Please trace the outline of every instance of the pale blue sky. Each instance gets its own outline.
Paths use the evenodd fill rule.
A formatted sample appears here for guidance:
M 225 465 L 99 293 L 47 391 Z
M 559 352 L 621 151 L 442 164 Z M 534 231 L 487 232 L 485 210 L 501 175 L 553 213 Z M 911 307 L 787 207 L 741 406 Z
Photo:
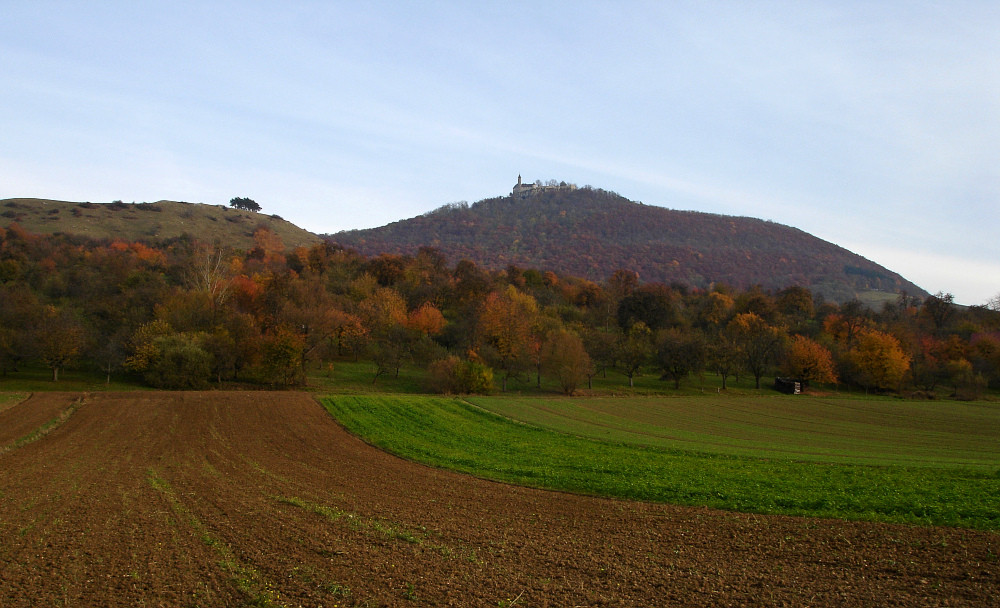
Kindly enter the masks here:
M 612 190 L 646 204 L 768 219 L 803 229 L 893 269 L 930 291 L 952 292 L 962 304 L 983 304 L 1000 289 L 1000 3 L 992 2 L 229 2 L 56 2 L 0 1 L 0 197 L 39 197 L 97 202 L 175 200 L 221 204 L 241 195 L 315 233 L 376 226 L 421 214 L 445 203 L 507 194 L 520 172 L 527 181 L 555 179 Z

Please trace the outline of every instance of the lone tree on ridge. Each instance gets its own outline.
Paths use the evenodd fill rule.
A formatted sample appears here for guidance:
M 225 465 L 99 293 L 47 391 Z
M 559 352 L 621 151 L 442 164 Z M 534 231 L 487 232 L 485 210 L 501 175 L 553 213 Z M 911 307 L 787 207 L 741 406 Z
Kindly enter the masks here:
M 236 197 L 230 200 L 230 207 L 242 210 L 246 210 L 255 212 L 259 212 L 261 209 L 260 205 L 250 198 Z

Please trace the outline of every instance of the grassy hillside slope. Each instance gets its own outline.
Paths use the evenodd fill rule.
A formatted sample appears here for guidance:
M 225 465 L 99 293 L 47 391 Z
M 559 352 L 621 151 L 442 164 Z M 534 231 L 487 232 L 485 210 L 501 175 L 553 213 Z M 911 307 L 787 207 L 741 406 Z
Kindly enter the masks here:
M 127 240 L 150 241 L 179 237 L 185 234 L 207 243 L 217 243 L 240 249 L 253 248 L 253 234 L 260 227 L 268 228 L 278 235 L 287 247 L 306 246 L 321 242 L 319 237 L 276 216 L 238 210 L 224 206 L 167 201 L 134 204 L 118 203 L 96 204 L 25 198 L 0 200 L 0 226 L 5 227 L 15 223 L 32 233 L 43 234 L 63 233 L 98 239 L 121 238 Z

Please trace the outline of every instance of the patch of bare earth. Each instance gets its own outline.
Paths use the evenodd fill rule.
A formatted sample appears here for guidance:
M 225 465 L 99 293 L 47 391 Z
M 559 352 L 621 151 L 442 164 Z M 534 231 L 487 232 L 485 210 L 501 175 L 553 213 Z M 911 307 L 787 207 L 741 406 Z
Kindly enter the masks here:
M 302 393 L 208 393 L 94 394 L 46 436 L 0 455 L 0 600 L 3 607 L 58 606 L 978 606 L 1000 605 L 1000 536 L 996 533 L 752 515 L 593 498 L 513 487 L 412 464 L 372 448 L 342 430 L 311 397 Z M 46 407 L 45 415 L 62 412 L 80 395 L 38 395 L 0 414 L 0 424 L 11 425 Z

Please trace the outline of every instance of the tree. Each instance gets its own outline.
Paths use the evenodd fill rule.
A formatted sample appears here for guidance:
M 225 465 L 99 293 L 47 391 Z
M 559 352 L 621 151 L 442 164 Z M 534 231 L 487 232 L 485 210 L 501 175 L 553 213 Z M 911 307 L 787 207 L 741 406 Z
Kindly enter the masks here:
M 586 329 L 581 333 L 585 348 L 593 364 L 588 375 L 588 388 L 592 389 L 592 380 L 595 375 L 601 372 L 606 379 L 606 368 L 614 366 L 616 354 L 617 342 L 614 334 L 598 328 Z
M 36 349 L 33 329 L 41 322 L 42 313 L 45 309 L 40 303 L 36 295 L 23 282 L 14 284 L 0 284 L 0 367 L 4 376 L 9 371 L 15 371 L 20 363 L 30 358 Z
M 244 210 L 256 212 L 259 212 L 261 209 L 260 205 L 250 198 L 240 197 L 235 197 L 229 201 L 230 206 L 240 210 Z
M 954 298 L 952 294 L 948 293 L 937 292 L 935 295 L 928 296 L 924 303 L 921 311 L 931 322 L 937 335 L 942 333 L 955 314 Z
M 373 386 L 380 376 L 393 372 L 394 376 L 398 378 L 400 366 L 412 355 L 412 350 L 419 334 L 400 325 L 395 325 L 378 333 L 370 344 L 370 353 L 375 366 L 375 374 L 373 380 Z
M 789 376 L 800 380 L 806 384 L 810 382 L 835 383 L 837 379 L 832 358 L 830 351 L 818 343 L 804 336 L 796 335 L 791 341 L 785 356 L 783 367 L 785 373 Z
M 663 285 L 644 285 L 621 300 L 617 312 L 618 326 L 625 331 L 637 322 L 643 322 L 647 328 L 653 331 L 674 325 L 677 320 L 677 313 L 675 309 L 675 298 L 670 289 Z
M 734 300 L 729 296 L 723 293 L 714 291 L 701 298 L 695 312 L 696 322 L 702 329 L 712 329 L 721 327 L 731 315 L 734 307 Z
M 144 379 L 154 387 L 169 389 L 198 389 L 206 387 L 212 370 L 212 356 L 200 345 L 204 334 L 186 333 L 174 333 L 169 335 L 157 337 L 152 344 L 156 351 L 156 355 L 144 372 Z
M 706 345 L 702 335 L 689 330 L 671 329 L 660 333 L 658 340 L 657 361 L 663 372 L 663 379 L 670 379 L 674 381 L 674 388 L 679 389 L 680 381 L 693 372 L 703 371 L 706 357 Z
M 868 310 L 859 300 L 855 299 L 842 304 L 839 311 L 827 315 L 824 320 L 824 331 L 833 337 L 838 343 L 847 348 L 852 346 L 856 335 L 865 328 L 871 325 Z
M 264 337 L 262 348 L 262 371 L 266 381 L 286 387 L 300 383 L 304 380 L 301 364 L 305 343 L 305 339 L 302 335 L 287 327 L 282 326 L 277 328 Z
M 405 323 L 408 328 L 427 336 L 439 335 L 446 325 L 446 321 L 439 309 L 429 302 L 426 302 L 410 313 L 407 318 Z
M 186 279 L 187 284 L 191 290 L 207 294 L 213 306 L 213 311 L 224 304 L 231 294 L 232 288 L 231 282 L 232 272 L 229 256 L 221 249 L 211 249 L 204 246 L 192 256 Z
M 616 357 L 621 371 L 628 379 L 630 388 L 634 388 L 634 377 L 640 374 L 641 368 L 648 363 L 653 353 L 652 332 L 642 321 L 634 323 L 630 329 L 621 336 L 617 344 Z
M 784 334 L 779 328 L 770 325 L 759 316 L 752 312 L 737 314 L 727 326 L 727 331 L 741 354 L 741 358 L 745 369 L 754 376 L 756 388 L 760 389 L 760 379 L 766 370 L 771 365 L 783 344 Z
M 567 330 L 555 330 L 548 334 L 542 348 L 541 356 L 542 366 L 546 373 L 555 376 L 558 380 L 561 388 L 565 394 L 571 395 L 584 380 L 591 375 L 594 367 L 580 337 L 574 333 Z
M 453 355 L 435 361 L 428 367 L 428 385 L 431 391 L 448 394 L 484 394 L 490 392 L 493 386 L 493 373 L 491 369 L 478 360 L 469 359 L 463 360 Z
M 502 391 L 506 391 L 508 379 L 519 375 L 530 363 L 532 340 L 532 331 L 538 311 L 536 301 L 530 295 L 522 293 L 513 286 L 508 286 L 505 290 L 491 292 L 484 300 L 479 313 L 479 330 L 483 339 L 492 348 L 495 367 L 503 372 Z
M 83 328 L 78 321 L 65 311 L 60 310 L 52 306 L 46 306 L 34 335 L 37 350 L 40 358 L 52 371 L 52 381 L 58 381 L 60 369 L 75 360 L 83 346 L 84 338 Z
M 857 333 L 854 346 L 849 352 L 849 357 L 858 374 L 858 379 L 866 388 L 873 387 L 877 390 L 897 389 L 901 384 L 910 365 L 910 358 L 902 349 L 897 339 L 891 335 L 877 330 L 868 329 Z
M 722 378 L 721 390 L 727 390 L 727 378 L 737 372 L 739 363 L 743 357 L 732 335 L 725 330 L 717 334 L 715 338 L 708 343 L 706 355 L 709 363 Z
M 174 334 L 173 328 L 164 320 L 158 319 L 142 325 L 134 332 L 129 341 L 128 346 L 129 356 L 125 359 L 124 366 L 127 370 L 140 373 L 146 372 L 156 361 L 160 355 L 160 351 L 156 344 L 156 339 Z
M 362 301 L 358 306 L 359 314 L 363 321 L 365 326 L 371 333 L 375 335 L 407 322 L 406 302 L 395 289 L 388 287 L 382 287 L 376 289 L 370 296 Z

